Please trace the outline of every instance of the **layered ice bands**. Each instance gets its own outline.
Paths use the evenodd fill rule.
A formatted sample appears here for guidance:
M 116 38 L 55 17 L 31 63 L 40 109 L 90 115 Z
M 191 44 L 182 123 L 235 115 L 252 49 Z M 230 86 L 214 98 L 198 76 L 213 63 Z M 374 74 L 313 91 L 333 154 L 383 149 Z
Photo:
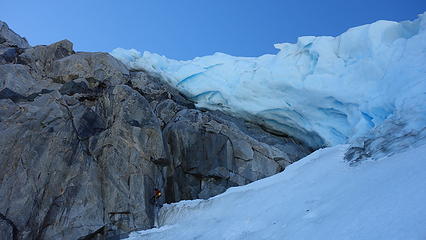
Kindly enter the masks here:
M 271 129 L 297 138 L 316 148 L 322 146 L 349 142 L 358 137 L 362 136 L 391 117 L 396 118 L 400 121 L 407 119 L 408 128 L 414 130 L 424 128 L 426 123 L 426 15 L 422 13 L 416 20 L 403 22 L 381 21 L 353 28 L 336 37 L 314 37 L 310 36 L 300 37 L 295 44 L 285 43 L 274 45 L 280 51 L 275 55 L 265 55 L 258 57 L 236 57 L 220 53 L 187 61 L 178 61 L 148 52 L 141 54 L 135 50 L 115 49 L 111 54 L 120 60 L 133 70 L 144 70 L 159 73 L 171 84 L 197 103 L 198 107 L 221 110 L 257 122 Z

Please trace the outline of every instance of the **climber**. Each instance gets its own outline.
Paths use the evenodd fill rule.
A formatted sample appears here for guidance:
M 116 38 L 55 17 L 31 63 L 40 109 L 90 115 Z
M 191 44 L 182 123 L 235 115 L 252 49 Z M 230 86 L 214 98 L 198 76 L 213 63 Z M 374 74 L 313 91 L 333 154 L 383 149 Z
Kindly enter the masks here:
M 157 188 L 155 188 L 154 191 L 154 195 L 153 195 L 151 200 L 153 205 L 154 205 L 154 227 L 159 227 L 158 221 L 159 215 L 159 210 L 161 207 L 162 206 L 159 201 L 162 194 L 162 192 Z
M 155 188 L 154 191 L 154 195 L 152 197 L 152 203 L 157 206 L 158 205 L 159 205 L 158 201 L 162 194 L 162 193 L 159 189 Z

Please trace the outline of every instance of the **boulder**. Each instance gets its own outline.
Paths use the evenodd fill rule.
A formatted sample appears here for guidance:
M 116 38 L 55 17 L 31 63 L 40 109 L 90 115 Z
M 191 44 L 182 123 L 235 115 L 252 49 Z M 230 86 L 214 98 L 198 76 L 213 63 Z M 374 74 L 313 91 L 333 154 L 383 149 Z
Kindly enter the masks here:
M 30 67 L 25 65 L 19 64 L 4 64 L 0 66 L 0 99 L 10 99 L 14 101 L 33 101 L 37 97 L 43 94 L 51 92 L 58 89 L 60 85 L 51 82 L 47 80 L 34 78 L 30 73 Z
M 52 67 L 52 63 L 56 60 L 72 55 L 74 53 L 73 48 L 73 44 L 67 40 L 63 40 L 47 46 L 42 45 L 29 48 L 25 49 L 24 52 L 19 55 L 19 63 L 27 65 L 31 67 L 31 69 L 42 76 L 48 75 L 46 72 L 50 72 Z
M 120 62 L 107 53 L 90 53 L 80 52 L 58 60 L 57 60 L 52 63 L 51 70 L 48 75 L 51 78 L 56 82 L 63 83 L 71 81 L 80 78 L 85 78 L 90 83 L 92 87 L 102 84 L 108 86 L 112 86 L 126 83 L 126 77 L 129 73 L 126 67 Z
M 85 79 L 77 79 L 64 83 L 59 90 L 59 92 L 63 95 L 70 95 L 70 96 L 78 93 L 85 94 L 90 93 L 89 85 Z
M 26 39 L 21 37 L 8 27 L 8 26 L 5 22 L 1 21 L 0 22 L 0 45 L 10 47 L 26 48 L 30 47 Z
M 18 64 L 4 64 L 0 66 L 0 91 L 6 88 L 18 94 L 24 95 L 28 95 L 32 93 L 39 92 L 41 88 L 35 79 L 31 75 L 29 72 L 29 67 L 24 65 Z
M 0 64 L 15 63 L 17 63 L 17 59 L 19 54 L 19 49 L 10 47 L 6 47 L 4 48 L 0 48 Z

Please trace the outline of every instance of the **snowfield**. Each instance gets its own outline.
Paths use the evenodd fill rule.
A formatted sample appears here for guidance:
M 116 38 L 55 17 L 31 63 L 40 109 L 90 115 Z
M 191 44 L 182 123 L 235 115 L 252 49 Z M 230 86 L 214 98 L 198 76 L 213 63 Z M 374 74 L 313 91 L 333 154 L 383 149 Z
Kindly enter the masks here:
M 161 227 L 139 232 L 132 233 L 129 239 L 134 240 L 200 239 L 211 240 L 282 239 L 301 240 L 312 239 L 361 240 L 368 239 L 405 240 L 426 239 L 426 173 L 426 144 L 374 161 L 364 161 L 359 165 L 351 167 L 342 159 L 348 145 L 340 145 L 333 147 L 319 150 L 290 166 L 282 173 L 257 181 L 245 186 L 228 189 L 225 193 L 207 200 L 184 201 L 164 206 L 159 214 Z
M 417 110 L 426 116 L 426 95 L 426 14 L 421 14 L 416 20 L 403 22 L 381 21 L 353 28 L 336 37 L 316 37 L 310 36 L 300 37 L 295 44 L 286 43 L 274 45 L 280 51 L 275 55 L 265 55 L 258 57 L 236 57 L 220 53 L 187 61 L 176 61 L 157 54 L 146 52 L 142 54 L 135 50 L 115 49 L 111 54 L 120 60 L 131 69 L 152 71 L 161 75 L 172 85 L 196 102 L 198 107 L 221 110 L 262 124 L 270 128 L 300 139 L 315 148 L 351 142 L 355 138 L 362 136 L 391 116 L 397 114 L 405 117 L 415 105 Z

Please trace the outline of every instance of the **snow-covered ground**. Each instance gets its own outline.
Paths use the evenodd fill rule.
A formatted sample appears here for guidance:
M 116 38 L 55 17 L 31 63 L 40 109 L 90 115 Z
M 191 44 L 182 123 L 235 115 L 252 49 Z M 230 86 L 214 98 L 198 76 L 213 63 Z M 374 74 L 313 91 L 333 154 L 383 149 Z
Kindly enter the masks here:
M 314 37 L 310 36 L 300 37 L 295 44 L 286 43 L 274 45 L 280 51 L 275 55 L 265 55 L 258 57 L 235 57 L 220 53 L 187 61 L 178 61 L 148 52 L 141 54 L 135 50 L 115 49 L 111 54 L 132 69 L 139 70 L 143 69 L 161 74 L 174 86 L 198 103 L 199 107 L 218 109 L 252 120 L 305 141 L 313 147 L 328 146 L 350 142 L 354 139 L 365 134 L 373 128 L 379 125 L 387 118 L 395 114 L 402 116 L 409 114 L 414 105 L 420 113 L 426 115 L 426 80 L 426 14 L 421 14 L 416 20 L 403 22 L 381 21 L 353 28 L 336 37 Z
M 258 181 L 245 186 L 228 189 L 225 193 L 207 200 L 184 201 L 163 207 L 160 216 L 161 227 L 139 232 L 132 233 L 129 239 L 134 240 L 183 239 L 188 240 L 192 239 L 213 240 L 281 239 L 302 240 L 310 239 L 345 240 L 383 239 L 390 240 L 426 240 L 426 145 L 422 145 L 397 154 L 373 161 L 365 161 L 352 168 L 342 159 L 348 145 L 339 145 L 334 147 L 319 150 L 288 167 L 284 172 Z

